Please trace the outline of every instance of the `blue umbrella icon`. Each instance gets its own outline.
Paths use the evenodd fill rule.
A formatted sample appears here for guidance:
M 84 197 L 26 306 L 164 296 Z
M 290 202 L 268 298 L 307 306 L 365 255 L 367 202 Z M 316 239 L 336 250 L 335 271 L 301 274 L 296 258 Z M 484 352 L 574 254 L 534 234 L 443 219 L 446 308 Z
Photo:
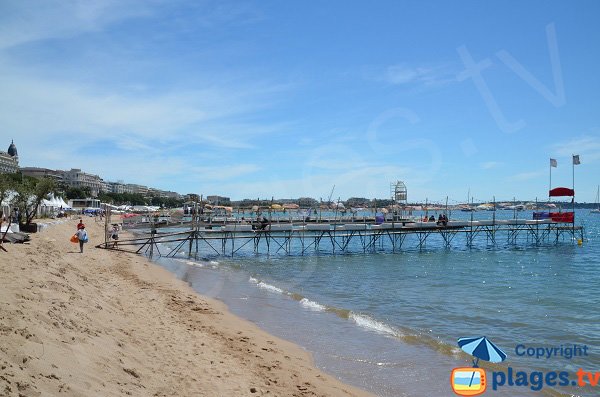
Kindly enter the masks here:
M 473 337 L 461 338 L 457 341 L 460 348 L 477 359 L 473 361 L 473 365 L 476 369 L 480 359 L 491 362 L 496 363 L 504 361 L 508 356 L 499 348 L 484 336 L 482 337 Z M 473 372 L 469 386 L 471 386 L 475 372 Z

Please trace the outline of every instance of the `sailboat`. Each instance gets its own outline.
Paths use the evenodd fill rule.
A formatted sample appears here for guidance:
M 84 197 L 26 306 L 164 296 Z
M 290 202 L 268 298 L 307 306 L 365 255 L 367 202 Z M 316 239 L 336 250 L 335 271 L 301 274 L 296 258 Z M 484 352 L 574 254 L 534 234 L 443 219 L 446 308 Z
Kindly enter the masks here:
M 459 206 L 460 210 L 460 211 L 467 212 L 471 212 L 475 211 L 475 208 L 469 204 L 469 200 L 473 198 L 470 197 L 470 189 L 469 187 L 467 198 L 467 203 Z
M 600 214 L 600 186 L 599 184 L 598 188 L 596 200 L 596 208 L 591 210 L 590 213 L 599 214 Z

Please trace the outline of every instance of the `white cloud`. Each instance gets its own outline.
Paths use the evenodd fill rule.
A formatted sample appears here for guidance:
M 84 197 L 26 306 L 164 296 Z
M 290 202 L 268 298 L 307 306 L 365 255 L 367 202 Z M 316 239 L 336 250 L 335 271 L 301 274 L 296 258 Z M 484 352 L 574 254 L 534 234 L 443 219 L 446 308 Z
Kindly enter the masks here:
M 284 174 L 280 176 L 257 175 L 258 179 L 250 178 L 232 183 L 226 183 L 203 184 L 204 189 L 228 195 L 235 199 L 254 197 L 263 197 L 267 194 L 274 194 L 275 198 L 304 197 L 308 196 L 316 198 L 327 199 L 334 185 L 333 199 L 341 198 L 342 200 L 355 196 L 360 196 L 370 198 L 376 197 L 380 198 L 386 196 L 390 189 L 390 181 L 395 180 L 404 176 L 415 189 L 419 184 L 419 180 L 413 180 L 412 173 L 409 169 L 392 166 L 381 166 L 373 165 L 329 174 L 317 173 L 305 174 L 298 178 L 286 178 Z
M 435 85 L 444 84 L 455 81 L 455 79 L 452 74 L 448 72 L 446 67 L 439 66 L 433 67 L 414 67 L 403 64 L 396 64 L 386 68 L 383 78 L 385 82 L 395 85 L 417 84 L 430 85 Z
M 0 49 L 5 49 L 31 42 L 49 39 L 71 37 L 86 32 L 97 31 L 112 23 L 129 18 L 147 16 L 151 13 L 150 2 L 126 0 L 105 0 L 99 1 L 77 0 L 49 0 L 43 1 L 21 0 L 12 2 L 2 2 L 0 15 Z
M 552 153 L 557 157 L 567 157 L 570 165 L 571 156 L 575 154 L 579 154 L 582 165 L 587 162 L 594 162 L 600 159 L 600 137 L 584 136 L 580 136 L 567 141 L 557 143 L 552 146 Z
M 392 84 L 404 84 L 409 83 L 415 81 L 419 77 L 419 73 L 417 70 L 401 65 L 395 65 L 387 68 L 386 73 L 386 81 Z
M 270 106 L 283 86 L 254 83 L 250 86 L 201 89 L 163 93 L 141 98 L 113 91 L 105 94 L 73 82 L 43 80 L 31 75 L 16 72 L 0 66 L 0 86 L 4 87 L 0 92 L 0 128 L 16 136 L 39 141 L 78 137 L 71 145 L 75 146 L 97 141 L 110 141 L 118 148 L 129 150 L 149 150 L 153 147 L 180 143 L 232 149 L 253 148 L 258 137 L 284 129 L 287 124 L 251 124 L 232 121 L 238 117 Z
M 14 47 L 32 42 L 54 39 L 68 38 L 91 32 L 99 32 L 120 21 L 139 18 L 161 18 L 161 25 L 169 24 L 170 30 L 187 31 L 200 27 L 205 28 L 221 27 L 234 23 L 238 25 L 257 22 L 265 18 L 259 10 L 247 4 L 228 4 L 221 2 L 204 1 L 190 2 L 174 0 L 21 0 L 17 1 L 5 1 L 0 4 L 0 50 Z
M 238 178 L 238 177 L 258 172 L 262 168 L 256 164 L 247 164 L 241 164 L 218 166 L 196 166 L 190 168 L 188 176 L 194 180 L 199 181 L 212 181 L 216 180 L 224 182 L 228 180 Z
M 502 163 L 494 161 L 490 161 L 481 164 L 481 168 L 486 170 L 490 169 L 497 168 L 502 165 Z
M 525 181 L 537 179 L 544 176 L 545 174 L 544 172 L 538 171 L 534 171 L 530 172 L 525 172 L 516 174 L 507 178 L 508 181 L 513 181 L 515 182 L 520 181 Z

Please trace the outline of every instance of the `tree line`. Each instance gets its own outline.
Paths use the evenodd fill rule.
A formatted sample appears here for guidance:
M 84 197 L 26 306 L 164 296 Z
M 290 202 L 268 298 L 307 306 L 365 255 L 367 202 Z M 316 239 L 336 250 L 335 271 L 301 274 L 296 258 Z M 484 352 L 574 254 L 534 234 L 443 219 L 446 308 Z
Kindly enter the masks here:
M 0 207 L 0 217 L 12 218 L 17 214 L 18 221 L 21 226 L 29 226 L 37 214 L 38 210 L 44 199 L 48 199 L 50 195 L 68 200 L 75 199 L 84 199 L 91 196 L 90 189 L 86 187 L 80 188 L 69 187 L 59 183 L 51 178 L 36 178 L 17 173 L 0 173 L 0 203 L 6 203 L 14 210 L 18 210 L 12 214 L 4 214 Z M 117 205 L 150 205 L 171 208 L 181 207 L 185 201 L 180 199 L 161 197 L 145 197 L 139 194 L 123 193 L 101 193 L 98 198 L 102 202 Z
M 35 216 L 41 203 L 52 193 L 57 193 L 57 187 L 55 181 L 49 178 L 38 179 L 18 173 L 14 174 L 2 173 L 0 176 L 0 203 L 7 202 L 12 208 L 17 210 L 17 219 L 20 225 L 30 225 Z M 9 218 L 12 214 L 0 214 Z

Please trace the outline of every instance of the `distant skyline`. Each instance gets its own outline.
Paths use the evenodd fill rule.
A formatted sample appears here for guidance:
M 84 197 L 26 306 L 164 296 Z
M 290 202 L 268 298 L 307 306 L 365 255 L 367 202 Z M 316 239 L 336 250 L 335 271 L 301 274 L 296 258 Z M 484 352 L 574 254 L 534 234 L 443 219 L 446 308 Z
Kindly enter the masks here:
M 582 163 L 575 167 L 576 201 L 594 203 L 600 178 L 600 73 L 599 27 L 600 3 L 596 1 L 475 2 L 331 1 L 316 3 L 261 1 L 15 1 L 0 1 L 0 150 L 5 151 L 13 138 L 18 149 L 20 165 L 59 169 L 80 168 L 110 181 L 121 180 L 173 191 L 243 198 L 295 198 L 303 196 L 326 199 L 335 184 L 334 199 L 354 197 L 383 198 L 390 196 L 390 183 L 400 179 L 407 184 L 409 201 L 465 202 L 469 193 L 475 201 L 547 199 L 550 157 L 559 163 L 552 170 L 552 185 L 572 187 L 572 154 L 578 154 Z

